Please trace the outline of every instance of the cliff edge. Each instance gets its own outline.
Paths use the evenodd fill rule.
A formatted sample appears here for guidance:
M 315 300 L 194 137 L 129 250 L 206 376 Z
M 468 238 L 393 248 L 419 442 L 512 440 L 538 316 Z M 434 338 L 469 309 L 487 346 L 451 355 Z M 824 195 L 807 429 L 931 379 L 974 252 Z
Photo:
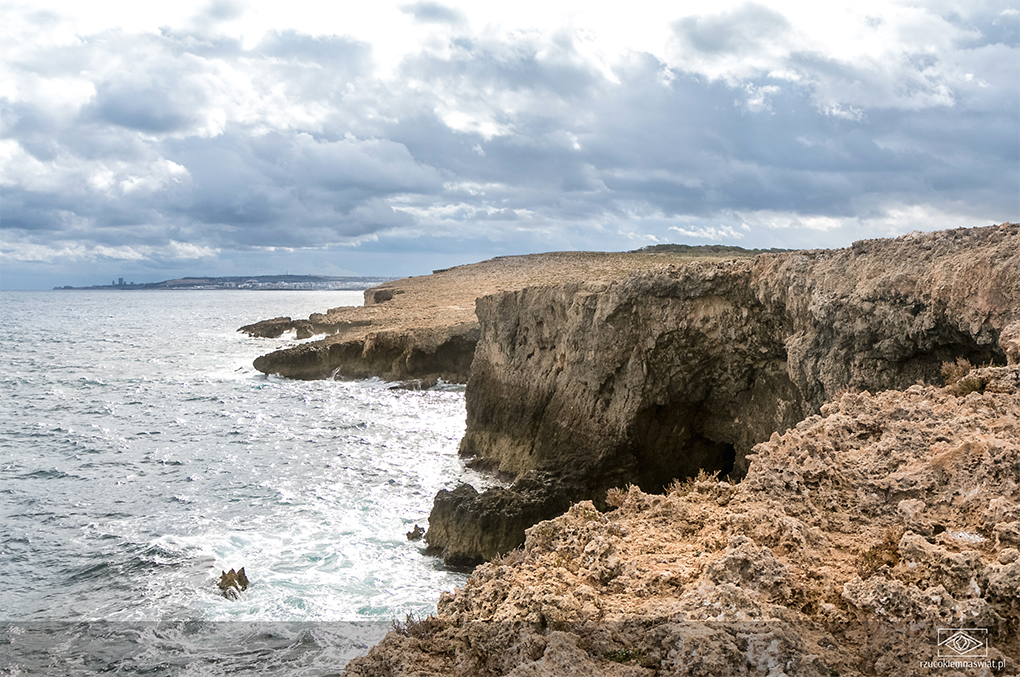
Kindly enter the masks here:
M 972 674 L 1018 675 L 1020 660 L 1020 366 L 982 368 L 968 373 L 959 363 L 947 387 L 921 385 L 873 394 L 851 390 L 836 396 L 816 414 L 753 448 L 744 480 L 737 484 L 706 477 L 672 484 L 664 495 L 651 495 L 633 487 L 608 493 L 609 512 L 587 501 L 530 528 L 523 548 L 478 567 L 463 588 L 442 595 L 435 617 L 409 620 L 345 670 L 347 677 L 401 675 L 654 677 L 660 675 L 918 675 L 949 674 L 937 661 L 981 661 L 990 665 Z
M 940 365 L 961 357 L 975 364 L 1004 364 L 1020 317 L 1020 224 L 906 235 L 892 240 L 863 241 L 845 249 L 763 254 L 753 259 L 685 262 L 662 270 L 637 272 L 624 279 L 523 288 L 482 297 L 475 306 L 481 329 L 467 387 L 467 429 L 460 452 L 518 478 L 512 487 L 478 493 L 469 487 L 437 494 L 426 539 L 432 552 L 452 563 L 476 563 L 507 552 L 523 543 L 525 529 L 540 520 L 552 518 L 574 502 L 591 499 L 601 510 L 607 489 L 632 483 L 651 493 L 705 470 L 739 478 L 747 472 L 751 447 L 819 412 L 823 404 L 844 390 L 902 389 L 918 382 L 941 383 Z
M 395 280 L 365 291 L 363 307 L 338 307 L 300 321 L 285 317 L 258 322 L 238 329 L 252 336 L 276 337 L 293 330 L 299 339 L 325 333 L 325 338 L 262 356 L 253 363 L 257 370 L 294 379 L 353 378 L 379 377 L 389 381 L 416 380 L 427 383 L 441 380 L 466 384 L 480 330 L 475 311 L 475 300 L 483 296 L 520 290 L 529 286 L 544 286 L 581 281 L 598 282 L 623 278 L 635 271 L 646 270 L 695 259 L 720 260 L 724 257 L 746 256 L 752 253 L 734 248 L 724 250 L 643 251 L 622 253 L 566 252 L 500 257 L 479 263 L 437 271 L 430 275 Z

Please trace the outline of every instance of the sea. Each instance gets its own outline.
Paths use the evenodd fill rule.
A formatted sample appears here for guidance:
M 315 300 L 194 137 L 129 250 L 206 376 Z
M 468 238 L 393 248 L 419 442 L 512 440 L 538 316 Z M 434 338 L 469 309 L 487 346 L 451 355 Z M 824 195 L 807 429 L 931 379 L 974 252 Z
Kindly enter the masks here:
M 242 325 L 283 315 L 299 318 L 334 307 L 361 304 L 362 292 L 213 290 L 207 291 L 56 290 L 43 292 L 0 292 L 0 675 L 337 675 L 353 657 L 365 654 L 396 622 L 433 613 L 440 593 L 464 584 L 469 571 L 447 567 L 406 534 L 417 525 L 425 528 L 435 492 L 467 482 L 480 489 L 494 480 L 467 468 L 456 452 L 466 424 L 463 386 L 441 384 L 428 391 L 399 390 L 380 380 L 293 381 L 257 373 L 251 362 L 261 354 L 298 343 L 293 337 L 254 339 L 236 331 Z M 223 571 L 243 567 L 251 584 L 236 600 L 223 597 L 216 583 Z

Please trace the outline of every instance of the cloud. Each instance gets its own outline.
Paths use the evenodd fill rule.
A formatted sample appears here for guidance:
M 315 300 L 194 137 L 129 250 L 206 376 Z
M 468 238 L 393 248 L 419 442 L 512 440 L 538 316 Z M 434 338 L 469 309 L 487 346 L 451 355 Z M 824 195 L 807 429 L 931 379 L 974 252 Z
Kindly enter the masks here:
M 463 14 L 438 3 L 422 1 L 402 6 L 401 11 L 414 17 L 417 22 L 425 24 L 449 24 L 456 25 L 465 23 L 466 19 Z
M 89 245 L 73 241 L 44 244 L 14 242 L 10 243 L 5 242 L 0 251 L 0 257 L 9 262 L 19 262 L 52 263 L 61 261 L 72 263 L 100 263 L 104 261 L 132 262 L 153 261 L 163 263 L 171 261 L 177 262 L 213 259 L 219 254 L 219 250 L 188 243 L 171 240 L 163 246 L 101 245 Z
M 729 241 L 741 239 L 746 235 L 730 226 L 710 227 L 686 227 L 672 226 L 668 230 L 677 232 L 682 236 L 702 240 L 720 241 L 724 240 Z
M 754 53 L 766 44 L 780 41 L 790 30 L 790 22 L 778 12 L 758 4 L 749 3 L 734 10 L 719 15 L 703 17 L 687 17 L 676 22 L 675 29 L 678 37 L 694 51 L 710 54 L 745 55 Z
M 892 5 L 870 13 L 843 8 L 839 18 L 856 40 L 825 46 L 827 23 L 814 33 L 801 17 L 756 3 L 670 21 L 671 48 L 602 53 L 589 35 L 568 25 L 533 30 L 469 29 L 468 14 L 433 3 L 402 6 L 428 33 L 436 20 L 457 30 L 438 29 L 390 70 L 378 71 L 374 46 L 354 36 L 310 33 L 280 25 L 247 43 L 219 26 L 246 21 L 249 13 L 234 5 L 206 5 L 207 27 L 179 25 L 152 32 L 113 30 L 68 35 L 59 16 L 17 15 L 9 25 L 0 80 L 1 255 L 7 262 L 130 261 L 163 269 L 168 261 L 266 257 L 268 252 L 360 252 L 364 261 L 383 261 L 387 252 L 453 257 L 546 248 L 625 248 L 653 240 L 739 240 L 743 246 L 820 246 L 923 228 L 1017 219 L 1020 154 L 1016 142 L 1020 41 L 995 3 L 950 11 Z

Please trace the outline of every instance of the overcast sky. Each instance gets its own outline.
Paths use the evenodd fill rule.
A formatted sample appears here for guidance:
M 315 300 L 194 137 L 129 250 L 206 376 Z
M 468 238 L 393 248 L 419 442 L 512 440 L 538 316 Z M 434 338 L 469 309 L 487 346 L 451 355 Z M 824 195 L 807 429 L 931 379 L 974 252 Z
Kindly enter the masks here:
M 409 275 L 506 254 L 559 250 L 626 250 L 663 242 L 795 248 L 845 246 L 858 239 L 1020 220 L 1020 1 L 796 2 L 409 2 L 137 2 L 0 2 L 0 286 L 9 289 L 107 283 L 116 276 L 140 282 L 190 275 L 308 274 Z

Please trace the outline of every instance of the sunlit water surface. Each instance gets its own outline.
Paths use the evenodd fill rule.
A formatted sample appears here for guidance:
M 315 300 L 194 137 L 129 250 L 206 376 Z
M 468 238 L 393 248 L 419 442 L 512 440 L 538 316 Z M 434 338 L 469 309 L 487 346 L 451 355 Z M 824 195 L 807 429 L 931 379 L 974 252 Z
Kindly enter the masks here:
M 263 674 L 336 674 L 351 657 L 365 652 L 395 618 L 432 612 L 441 591 L 461 585 L 467 574 L 447 568 L 404 535 L 416 524 L 425 526 L 434 493 L 467 480 L 479 488 L 490 481 L 465 468 L 456 452 L 465 421 L 463 390 L 457 387 L 423 392 L 392 390 L 383 381 L 289 381 L 262 375 L 250 366 L 256 356 L 295 342 L 291 339 L 252 339 L 235 331 L 243 324 L 281 315 L 301 317 L 336 306 L 361 304 L 361 292 L 149 291 L 0 292 L 0 422 L 0 670 L 7 674 Z M 223 598 L 214 583 L 221 570 L 243 566 L 253 584 L 236 602 Z

